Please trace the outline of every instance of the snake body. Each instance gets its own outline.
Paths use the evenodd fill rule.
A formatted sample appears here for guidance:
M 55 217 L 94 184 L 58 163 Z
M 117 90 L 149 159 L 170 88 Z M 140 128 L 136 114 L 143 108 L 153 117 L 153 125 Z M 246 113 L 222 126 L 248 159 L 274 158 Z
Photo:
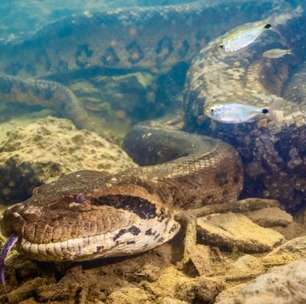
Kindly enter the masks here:
M 64 18 L 46 26 L 35 34 L 25 40 L 7 43 L 0 46 L 0 99 L 4 101 L 31 104 L 38 104 L 52 109 L 59 115 L 70 118 L 78 127 L 95 131 L 104 135 L 104 125 L 86 110 L 76 96 L 67 88 L 57 83 L 38 79 L 58 76 L 62 79 L 69 78 L 69 73 L 77 71 L 92 70 L 99 74 L 144 70 L 153 73 L 160 73 L 168 71 L 174 65 L 180 63 L 187 63 L 210 41 L 228 29 L 245 22 L 266 16 L 284 5 L 284 1 L 252 0 L 237 0 L 229 2 L 224 0 L 212 1 L 204 0 L 182 5 L 160 6 L 147 8 L 117 9 L 88 16 L 83 15 Z
M 140 159 L 143 166 L 115 175 L 92 171 L 81 171 L 59 178 L 56 182 L 41 186 L 35 190 L 32 197 L 23 203 L 16 204 L 5 211 L 2 223 L 3 230 L 7 235 L 16 234 L 19 238 L 19 249 L 31 257 L 43 261 L 87 260 L 101 257 L 129 255 L 149 250 L 169 240 L 178 232 L 180 225 L 174 218 L 178 212 L 214 204 L 235 202 L 242 188 L 242 169 L 239 155 L 231 146 L 219 140 L 199 135 L 193 135 L 181 131 L 142 127 L 136 127 L 128 135 L 125 141 L 125 147 L 136 161 Z
M 189 72 L 185 98 L 185 129 L 214 136 L 234 145 L 239 151 L 243 161 L 246 175 L 244 193 L 249 196 L 261 196 L 279 199 L 287 209 L 295 211 L 305 205 L 305 191 L 306 187 L 305 162 L 306 121 L 305 92 L 305 54 L 306 36 L 305 32 L 306 20 L 306 13 L 299 8 L 286 13 L 271 17 L 265 20 L 272 25 L 274 30 L 265 32 L 250 46 L 237 52 L 231 53 L 226 53 L 219 48 L 222 37 L 215 40 L 194 59 Z M 260 119 L 253 123 L 230 125 L 214 122 L 206 117 L 205 112 L 208 107 L 217 103 L 234 103 L 232 102 L 270 108 L 272 113 L 269 118 Z M 263 57 L 263 52 L 276 48 L 291 49 L 294 54 L 273 59 Z M 251 28 L 255 25 L 251 23 L 243 26 Z

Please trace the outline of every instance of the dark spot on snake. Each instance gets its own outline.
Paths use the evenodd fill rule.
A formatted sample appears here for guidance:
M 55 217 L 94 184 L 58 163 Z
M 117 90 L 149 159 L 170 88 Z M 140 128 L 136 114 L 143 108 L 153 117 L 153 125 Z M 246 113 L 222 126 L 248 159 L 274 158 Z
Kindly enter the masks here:
M 188 53 L 190 46 L 187 40 L 184 40 L 182 43 L 182 44 L 179 50 L 178 51 L 179 56 L 182 58 L 184 58 Z
M 213 202 L 214 198 L 214 196 L 212 195 L 208 195 L 205 200 L 206 203 L 209 204 Z
M 122 229 L 113 237 L 113 241 L 115 241 L 119 238 L 128 231 L 126 229 Z
M 220 187 L 224 186 L 229 182 L 228 179 L 227 174 L 223 172 L 218 172 L 215 177 L 215 181 Z
M 114 49 L 115 48 L 110 47 L 106 49 L 104 53 L 101 57 L 101 62 L 105 65 L 109 66 L 110 65 L 115 65 L 119 63 L 120 61 L 120 60 Z
M 96 250 L 97 248 L 97 252 L 101 252 L 104 248 L 103 246 L 97 246 Z
M 141 231 L 139 228 L 133 225 L 134 226 L 132 226 L 128 229 L 128 233 L 129 232 L 134 235 L 138 235 Z
M 17 75 L 19 72 L 23 67 L 24 66 L 20 63 L 13 63 L 9 65 L 4 69 L 4 70 L 6 74 L 13 75 Z
M 165 220 L 167 218 L 169 218 L 169 215 L 164 208 L 161 208 L 160 210 L 160 214 L 158 216 L 158 221 L 161 222 Z
M 165 228 L 167 226 L 170 220 L 170 214 L 169 216 L 165 222 Z
M 159 243 L 164 242 L 165 238 L 164 240 L 164 237 L 160 237 L 158 240 Z
M 134 241 L 128 241 L 126 244 L 128 245 L 137 243 Z
M 87 65 L 88 61 L 87 59 L 93 56 L 93 51 L 89 48 L 88 44 L 81 44 L 83 45 L 78 45 L 78 46 L 75 53 L 76 64 L 80 67 L 83 68 Z
M 153 235 L 152 229 L 151 228 L 147 230 L 146 229 L 145 235 Z
M 135 64 L 141 61 L 144 57 L 144 53 L 140 46 L 139 45 L 136 41 L 132 41 L 134 42 L 129 43 L 126 47 L 127 52 L 129 53 L 128 60 L 130 63 Z
M 175 224 L 173 224 L 169 231 L 169 233 L 173 233 L 177 228 L 177 225 Z
M 160 237 L 160 233 L 158 233 L 154 236 L 154 240 L 158 239 Z
M 163 37 L 158 43 L 156 47 L 157 60 L 157 64 L 159 64 L 166 60 L 172 53 L 174 49 L 173 47 L 172 40 L 168 37 Z
M 133 235 L 137 235 L 142 231 L 139 228 L 133 225 L 134 226 L 132 226 L 128 229 L 122 229 L 113 237 L 113 241 L 114 241 L 118 240 L 121 236 L 127 233 L 131 233 Z
M 124 195 L 107 195 L 109 196 L 104 196 L 93 199 L 93 204 L 97 204 L 102 205 L 111 206 L 117 209 L 123 209 L 136 214 L 143 219 L 151 219 L 157 217 L 156 210 L 156 206 L 148 201 L 142 198 Z
M 8 79 L 4 77 L 2 80 L 0 77 L 0 92 L 3 94 L 9 94 L 11 92 L 12 86 L 12 82 Z

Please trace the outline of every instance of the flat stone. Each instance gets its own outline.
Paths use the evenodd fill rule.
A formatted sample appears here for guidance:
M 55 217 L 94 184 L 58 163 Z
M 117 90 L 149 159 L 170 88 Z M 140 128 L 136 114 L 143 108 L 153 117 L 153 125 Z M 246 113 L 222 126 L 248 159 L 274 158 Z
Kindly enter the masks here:
M 225 249 L 231 250 L 236 248 L 241 251 L 249 253 L 257 253 L 269 251 L 284 241 L 284 237 L 276 231 L 268 228 L 264 228 L 251 221 L 249 218 L 242 214 L 238 214 L 229 212 L 224 214 L 215 214 L 204 217 L 198 219 L 198 232 L 200 240 L 205 244 L 216 246 Z
M 150 304 L 152 303 L 149 298 L 149 297 L 144 290 L 136 287 L 125 287 L 113 292 L 108 298 L 107 303 L 108 304 L 141 304 Z
M 245 215 L 248 217 L 254 222 L 261 226 L 265 227 L 282 226 L 287 226 L 293 222 L 293 218 L 290 214 L 283 210 L 279 208 L 275 207 L 269 207 L 271 208 L 266 208 L 254 211 L 248 212 Z
M 291 240 L 274 249 L 273 251 L 266 255 L 263 259 L 263 263 L 267 266 L 281 265 L 286 264 L 290 262 L 295 261 L 302 259 L 306 259 L 306 236 L 302 236 Z
M 225 276 L 227 282 L 231 281 L 236 282 L 243 281 L 254 278 L 265 271 L 265 270 L 260 258 L 250 255 L 247 254 L 240 257 L 233 263 L 232 262 L 228 271 L 227 271 Z
M 146 285 L 146 289 L 150 291 L 153 295 L 155 295 L 159 297 L 167 297 L 176 298 L 176 287 L 178 284 L 182 284 L 190 282 L 190 278 L 189 278 L 182 273 L 173 266 L 172 266 L 165 268 L 163 272 L 157 281 L 150 284 Z
M 295 304 L 301 304 L 306 303 L 306 288 L 305 290 L 306 282 L 306 260 L 299 260 L 301 261 L 294 262 L 287 265 L 273 268 L 270 272 L 259 276 L 253 281 L 246 285 L 240 288 L 239 287 L 235 288 L 230 296 L 228 292 L 219 295 L 215 303 L 216 304 Z
M 201 244 L 197 244 L 189 253 L 189 259 L 193 266 L 200 275 L 206 275 L 208 276 L 213 274 L 213 270 L 212 266 L 213 262 L 211 254 L 210 247 Z

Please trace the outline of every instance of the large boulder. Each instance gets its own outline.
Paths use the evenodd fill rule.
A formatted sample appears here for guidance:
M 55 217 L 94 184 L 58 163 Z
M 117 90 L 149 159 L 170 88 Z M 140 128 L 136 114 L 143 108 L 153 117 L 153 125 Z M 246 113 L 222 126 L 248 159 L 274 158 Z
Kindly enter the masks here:
M 115 173 L 121 170 L 126 169 L 135 165 L 123 150 L 118 146 L 92 132 L 81 130 L 77 130 L 71 122 L 67 120 L 49 117 L 47 118 L 38 120 L 24 127 L 20 126 L 15 129 L 8 132 L 0 141 L 0 202 L 15 202 L 23 200 L 30 196 L 33 188 L 43 183 L 50 182 L 62 175 L 83 169 L 88 169 L 104 171 Z
M 228 290 L 227 292 L 219 295 L 216 304 L 276 304 L 274 303 L 283 304 L 302 304 L 306 302 L 306 292 L 305 288 L 306 280 L 306 260 L 302 260 L 300 261 L 294 262 L 284 266 L 274 268 L 269 272 L 258 277 L 252 282 L 241 288 L 236 288 L 230 296 Z

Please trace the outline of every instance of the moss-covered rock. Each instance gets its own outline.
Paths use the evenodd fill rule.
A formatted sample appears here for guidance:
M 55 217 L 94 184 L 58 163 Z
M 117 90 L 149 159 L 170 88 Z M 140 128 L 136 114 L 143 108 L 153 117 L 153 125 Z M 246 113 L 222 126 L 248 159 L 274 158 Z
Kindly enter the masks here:
M 33 188 L 43 183 L 50 182 L 54 180 L 61 175 L 83 169 L 103 170 L 114 173 L 134 165 L 132 161 L 120 147 L 114 144 L 92 132 L 81 130 L 77 130 L 71 122 L 67 120 L 49 117 L 44 119 L 38 120 L 22 128 L 17 128 L 8 132 L 0 141 L 0 170 L 1 174 L 0 181 L 0 201 L 5 202 L 14 202 L 23 200 L 30 196 Z

